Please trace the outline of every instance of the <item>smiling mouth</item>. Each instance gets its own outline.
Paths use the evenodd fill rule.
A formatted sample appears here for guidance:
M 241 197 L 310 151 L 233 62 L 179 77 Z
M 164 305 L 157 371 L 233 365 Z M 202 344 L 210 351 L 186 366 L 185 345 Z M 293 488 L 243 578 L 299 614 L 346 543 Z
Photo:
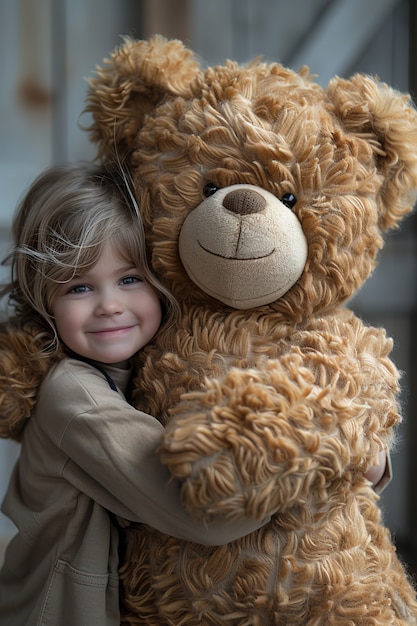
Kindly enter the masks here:
M 127 326 L 125 327 L 119 327 L 100 329 L 102 330 L 91 331 L 91 334 L 98 335 L 114 334 L 127 332 L 133 327 L 131 326 Z
M 213 252 L 202 245 L 200 241 L 196 240 L 201 249 L 207 253 L 213 256 L 224 259 L 234 261 L 254 261 L 267 258 L 271 256 L 275 253 L 276 249 L 274 248 L 269 252 L 263 255 L 255 257 L 248 257 L 246 258 L 234 256 L 228 256 Z

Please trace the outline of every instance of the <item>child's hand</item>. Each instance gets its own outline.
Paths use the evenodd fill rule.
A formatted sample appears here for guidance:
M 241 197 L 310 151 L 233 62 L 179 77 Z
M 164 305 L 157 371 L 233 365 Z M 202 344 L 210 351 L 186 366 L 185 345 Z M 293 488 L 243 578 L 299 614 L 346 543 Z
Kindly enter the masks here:
M 390 482 L 392 477 L 392 472 L 390 456 L 384 449 L 379 454 L 379 463 L 366 472 L 365 477 L 371 482 L 374 489 L 376 493 L 380 494 Z

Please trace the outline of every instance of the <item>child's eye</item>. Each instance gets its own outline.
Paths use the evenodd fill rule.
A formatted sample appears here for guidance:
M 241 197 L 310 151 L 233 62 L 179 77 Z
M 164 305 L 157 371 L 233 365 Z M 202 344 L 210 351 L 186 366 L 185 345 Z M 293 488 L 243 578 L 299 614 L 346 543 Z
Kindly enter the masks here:
M 88 292 L 90 289 L 87 285 L 81 284 L 83 285 L 76 285 L 72 287 L 71 288 L 68 292 L 68 293 L 73 294 L 80 294 Z
M 142 278 L 139 276 L 127 276 L 123 278 L 122 277 L 121 284 L 124 285 L 130 285 L 142 282 Z

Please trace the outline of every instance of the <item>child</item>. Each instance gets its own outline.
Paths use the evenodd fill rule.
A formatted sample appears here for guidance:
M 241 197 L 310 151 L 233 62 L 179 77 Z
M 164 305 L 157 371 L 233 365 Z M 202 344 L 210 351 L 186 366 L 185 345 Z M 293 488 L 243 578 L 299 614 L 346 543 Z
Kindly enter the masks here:
M 35 181 L 22 203 L 13 223 L 15 246 L 11 254 L 12 278 L 3 293 L 7 293 L 23 326 L 28 320 L 44 328 L 47 354 L 58 358 L 41 385 L 35 409 L 24 429 L 21 453 L 1 509 L 19 529 L 7 550 L 0 578 L 0 626 L 54 626 L 119 625 L 118 588 L 118 533 L 115 516 L 150 525 L 167 534 L 199 543 L 218 545 L 247 534 L 267 521 L 218 522 L 208 527 L 190 518 L 180 504 L 179 486 L 160 463 L 156 450 L 164 428 L 156 419 L 131 407 L 124 397 L 131 372 L 130 358 L 151 340 L 162 324 L 168 324 L 177 304 L 147 269 L 141 220 L 120 173 L 83 163 L 52 168 Z

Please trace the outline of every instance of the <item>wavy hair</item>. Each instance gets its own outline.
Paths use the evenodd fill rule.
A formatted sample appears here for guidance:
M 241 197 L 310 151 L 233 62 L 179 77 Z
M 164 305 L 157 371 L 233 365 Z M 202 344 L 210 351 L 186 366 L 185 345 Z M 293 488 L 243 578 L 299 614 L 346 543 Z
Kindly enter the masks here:
M 123 258 L 141 270 L 143 278 L 160 296 L 164 311 L 164 329 L 173 320 L 179 308 L 175 299 L 152 274 L 147 261 L 144 230 L 140 213 L 132 192 L 128 176 L 119 165 L 100 166 L 85 162 L 50 167 L 34 181 L 19 206 L 15 215 L 12 228 L 14 247 L 2 263 L 11 265 L 11 278 L 9 283 L 2 288 L 1 295 L 8 295 L 10 303 L 21 326 L 30 325 L 37 321 L 41 322 L 49 339 L 45 344 L 47 353 L 57 353 L 60 347 L 51 310 L 51 303 L 60 284 L 70 281 L 77 274 L 88 272 L 97 262 L 105 243 L 110 240 L 115 243 Z

